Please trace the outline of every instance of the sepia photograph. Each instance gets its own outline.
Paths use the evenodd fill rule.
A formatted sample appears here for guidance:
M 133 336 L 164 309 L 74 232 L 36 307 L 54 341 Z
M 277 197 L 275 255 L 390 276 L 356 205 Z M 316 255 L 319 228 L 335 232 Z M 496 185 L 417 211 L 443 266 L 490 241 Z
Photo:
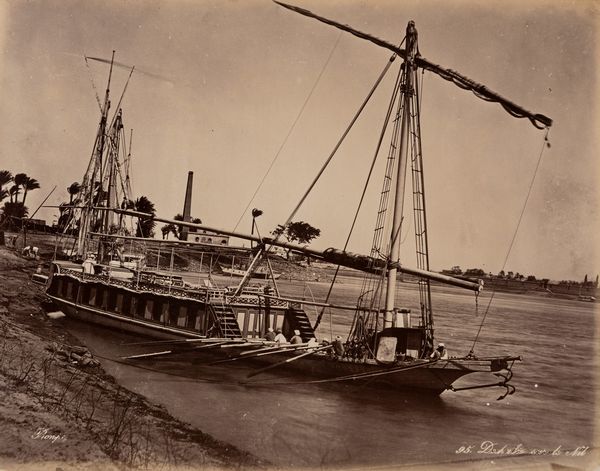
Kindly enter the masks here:
M 154 470 L 592 470 L 600 468 L 598 349 L 600 253 L 599 0 L 404 0 L 0 0 L 0 470 Z

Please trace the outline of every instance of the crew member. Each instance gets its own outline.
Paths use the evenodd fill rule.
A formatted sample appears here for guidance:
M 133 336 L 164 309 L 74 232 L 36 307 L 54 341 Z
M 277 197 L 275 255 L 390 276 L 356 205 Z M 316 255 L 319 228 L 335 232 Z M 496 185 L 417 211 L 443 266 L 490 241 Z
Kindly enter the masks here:
M 440 342 L 437 347 L 437 348 L 430 356 L 430 358 L 443 360 L 448 359 L 448 353 L 445 347 L 444 343 Z
M 292 344 L 300 344 L 302 343 L 302 339 L 300 335 L 300 331 L 298 330 L 294 330 L 294 335 L 291 339 L 290 342 Z
M 275 337 L 274 341 L 278 343 L 278 344 L 282 344 L 287 343 L 287 339 L 286 338 L 282 333 L 282 329 L 280 328 L 277 329 L 277 334 Z
M 332 343 L 333 345 L 333 349 L 336 356 L 341 358 L 344 354 L 345 350 L 342 340 L 341 336 L 338 335 Z

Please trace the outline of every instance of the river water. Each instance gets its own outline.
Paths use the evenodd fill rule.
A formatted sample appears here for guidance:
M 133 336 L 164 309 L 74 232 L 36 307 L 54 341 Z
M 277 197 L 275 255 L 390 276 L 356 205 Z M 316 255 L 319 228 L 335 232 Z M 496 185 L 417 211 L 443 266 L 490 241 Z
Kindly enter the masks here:
M 127 344 L 140 339 L 68 319 L 58 320 L 102 359 L 103 366 L 120 384 L 165 406 L 172 415 L 220 439 L 285 468 L 340 468 L 393 467 L 419 465 L 477 469 L 506 467 L 520 469 L 526 466 L 555 463 L 576 467 L 588 465 L 595 460 L 594 440 L 597 358 L 595 335 L 597 311 L 593 303 L 496 292 L 474 352 L 479 355 L 496 354 L 522 355 L 524 360 L 515 365 L 512 383 L 518 391 L 502 401 L 495 400 L 504 390 L 491 388 L 445 393 L 436 399 L 367 389 L 345 384 L 253 386 L 241 385 L 232 379 L 233 363 L 221 367 L 189 366 L 159 368 L 159 372 L 111 361 L 140 350 Z M 481 294 L 476 308 L 474 296 L 452 288 L 433 287 L 436 340 L 445 342 L 451 356 L 468 353 L 492 294 Z M 342 333 L 349 320 L 342 315 L 325 320 L 323 337 Z M 347 296 L 358 288 L 355 281 L 347 278 L 336 295 L 338 301 L 352 302 Z M 409 301 L 416 299 L 415 287 L 402 282 L 399 296 Z M 327 289 L 325 283 L 312 283 L 311 288 L 317 297 Z M 478 378 L 467 377 L 454 385 L 473 384 Z M 300 289 L 289 284 L 288 292 Z

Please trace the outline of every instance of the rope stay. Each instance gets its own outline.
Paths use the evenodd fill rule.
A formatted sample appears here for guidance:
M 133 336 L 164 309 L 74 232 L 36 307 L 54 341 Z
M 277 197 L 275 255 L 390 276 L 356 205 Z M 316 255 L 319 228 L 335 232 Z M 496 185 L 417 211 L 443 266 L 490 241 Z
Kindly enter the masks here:
M 392 115 L 393 106 L 396 95 L 396 90 L 399 85 L 399 77 L 394 86 L 394 92 L 385 118 L 372 161 L 364 183 L 362 193 L 359 200 L 348 235 L 345 242 L 343 250 L 346 250 L 353 232 L 370 182 L 374 169 L 391 115 Z M 328 302 L 333 290 L 333 288 L 340 270 L 340 265 L 337 266 L 327 294 L 325 302 Z M 390 57 L 377 83 L 379 83 L 384 74 L 388 71 L 392 63 L 396 59 L 396 54 Z M 321 321 L 325 308 L 323 308 L 316 320 L 314 330 L 318 327 Z
M 233 230 L 235 231 L 257 195 L 278 158 L 301 117 L 303 114 L 306 107 L 318 85 L 340 41 L 342 34 L 340 33 L 337 38 L 324 64 L 311 89 L 299 111 L 287 134 L 284 139 L 268 167 L 247 205 L 242 212 Z
M 550 146 L 548 137 L 549 133 L 549 129 L 546 129 L 545 135 L 543 139 L 543 143 L 536 164 L 519 216 L 501 268 L 503 270 L 505 269 L 511 252 L 513 247 L 529 201 L 535 181 L 537 175 L 539 170 L 545 149 Z M 496 292 L 496 290 L 492 289 L 491 295 L 485 310 L 483 316 L 469 352 L 470 357 L 474 355 L 474 349 L 478 340 Z

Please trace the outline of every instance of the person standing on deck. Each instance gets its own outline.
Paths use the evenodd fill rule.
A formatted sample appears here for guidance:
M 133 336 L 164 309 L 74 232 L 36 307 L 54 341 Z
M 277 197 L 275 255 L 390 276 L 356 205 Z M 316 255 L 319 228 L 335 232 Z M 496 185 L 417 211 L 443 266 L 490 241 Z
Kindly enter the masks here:
M 298 330 L 294 330 L 294 335 L 291 339 L 290 342 L 292 344 L 300 344 L 302 343 L 302 339 L 300 335 L 300 331 Z

